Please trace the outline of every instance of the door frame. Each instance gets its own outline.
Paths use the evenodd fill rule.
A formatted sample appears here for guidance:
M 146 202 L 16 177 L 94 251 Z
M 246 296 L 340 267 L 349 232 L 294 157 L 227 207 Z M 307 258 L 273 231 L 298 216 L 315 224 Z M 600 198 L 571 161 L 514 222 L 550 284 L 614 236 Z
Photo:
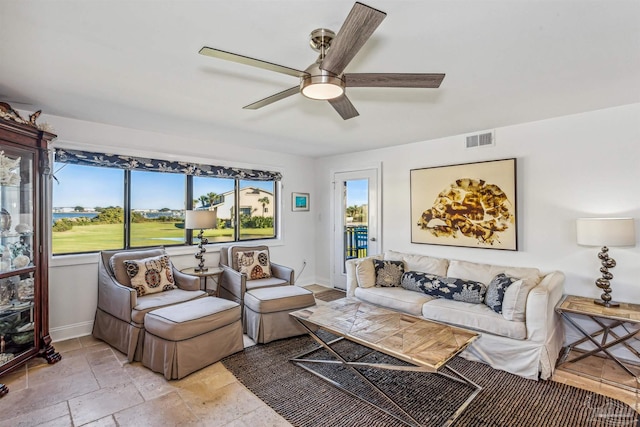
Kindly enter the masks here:
M 343 284 L 346 288 L 346 274 L 337 272 L 336 233 L 336 229 L 341 225 L 342 220 L 336 217 L 336 174 L 365 172 L 363 171 L 374 171 L 376 178 L 375 190 L 377 195 L 377 200 L 375 204 L 375 213 L 374 218 L 371 218 L 371 212 L 373 211 L 369 205 L 370 225 L 372 220 L 376 228 L 376 236 L 369 235 L 368 238 L 375 237 L 377 243 L 378 253 L 382 253 L 382 162 L 375 162 L 377 163 L 366 164 L 358 167 L 345 169 L 333 169 L 330 171 L 331 175 L 331 187 L 330 208 L 331 216 L 330 227 L 331 231 L 330 246 L 330 282 L 333 287 L 341 288 L 337 284 Z M 367 255 L 370 255 L 368 251 Z

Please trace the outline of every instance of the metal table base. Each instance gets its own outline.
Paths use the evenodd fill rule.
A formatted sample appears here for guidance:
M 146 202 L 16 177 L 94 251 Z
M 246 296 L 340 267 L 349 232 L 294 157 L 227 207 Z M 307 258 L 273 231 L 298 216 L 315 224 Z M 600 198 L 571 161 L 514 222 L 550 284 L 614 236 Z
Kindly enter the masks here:
M 430 373 L 440 375 L 469 386 L 474 390 L 463 403 L 448 419 L 442 426 L 450 426 L 482 390 L 480 386 L 446 364 L 442 366 L 440 370 L 435 370 L 429 367 L 395 365 L 391 364 L 348 361 L 333 349 L 331 345 L 344 339 L 344 336 L 328 342 L 323 340 L 303 322 L 298 319 L 300 324 L 306 329 L 309 334 L 320 346 L 294 357 L 290 361 L 342 391 L 391 416 L 404 424 L 414 427 L 420 427 L 420 423 L 403 409 L 396 401 L 354 367 L 358 366 L 381 369 Z M 333 380 L 305 365 L 302 363 L 340 365 L 346 367 L 356 374 L 366 384 L 401 413 L 406 420 L 359 395 L 338 382 Z M 325 359 L 307 359 L 306 356 L 323 348 L 332 354 L 337 360 Z M 446 369 L 448 373 L 440 372 Z

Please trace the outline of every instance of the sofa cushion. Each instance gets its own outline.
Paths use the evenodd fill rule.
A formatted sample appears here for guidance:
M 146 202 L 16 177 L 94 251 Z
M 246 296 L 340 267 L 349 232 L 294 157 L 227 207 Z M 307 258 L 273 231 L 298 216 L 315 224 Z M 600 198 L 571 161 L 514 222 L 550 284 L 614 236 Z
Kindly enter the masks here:
M 509 321 L 483 304 L 475 304 L 445 299 L 434 299 L 425 303 L 421 313 L 424 318 L 468 328 L 478 331 L 520 340 L 526 339 L 527 335 L 525 322 L 519 322 Z
M 252 280 L 269 278 L 272 276 L 268 250 L 255 250 L 253 251 L 238 251 L 236 254 L 237 259 L 238 271 L 247 275 L 247 280 Z
M 124 260 L 123 263 L 130 281 L 131 287 L 135 289 L 138 296 L 141 296 L 176 289 L 175 280 L 172 273 L 173 267 L 167 255 L 134 260 Z
M 486 286 L 482 283 L 474 281 L 466 280 L 410 271 L 403 274 L 401 282 L 402 287 L 409 290 L 422 292 L 429 295 L 439 298 L 451 299 L 459 301 L 478 304 L 484 302 L 486 290 Z
M 405 264 L 405 271 L 415 271 L 433 274 L 440 276 L 447 276 L 448 260 L 439 258 L 415 254 L 405 254 L 402 258 Z
M 385 287 L 396 287 L 400 286 L 401 279 L 404 272 L 404 265 L 403 261 L 377 260 L 373 260 L 376 278 L 375 285 Z
M 519 286 L 510 286 L 505 293 L 505 297 L 503 301 L 502 314 L 506 320 L 520 321 L 525 321 L 525 315 L 526 303 L 529 291 L 539 284 L 541 278 L 541 274 L 539 270 L 535 268 L 517 267 L 501 266 L 468 262 L 469 261 L 450 260 L 447 276 L 479 281 L 483 283 L 489 283 L 498 274 L 503 273 L 513 277 L 521 278 L 524 282 Z
M 419 292 L 411 292 L 399 287 L 381 287 L 363 288 L 359 287 L 355 289 L 355 297 L 362 301 L 407 313 L 413 315 L 420 316 L 422 312 L 422 308 L 424 303 L 435 298 Z
M 503 308 L 503 302 L 506 290 L 512 285 L 521 286 L 516 282 L 522 282 L 521 280 L 502 273 L 495 276 L 489 284 L 487 290 L 484 303 L 490 308 L 497 313 L 502 314 Z
M 358 286 L 367 288 L 375 286 L 376 278 L 376 274 L 372 258 L 366 258 L 356 263 L 356 279 Z

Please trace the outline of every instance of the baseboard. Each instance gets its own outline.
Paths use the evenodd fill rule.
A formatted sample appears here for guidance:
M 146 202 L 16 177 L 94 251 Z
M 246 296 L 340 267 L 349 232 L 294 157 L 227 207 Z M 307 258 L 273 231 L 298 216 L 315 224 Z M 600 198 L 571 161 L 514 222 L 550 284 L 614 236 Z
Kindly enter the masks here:
M 50 328 L 49 332 L 51 338 L 54 343 L 57 342 L 89 335 L 92 333 L 93 321 L 88 321 L 60 327 L 54 328 Z

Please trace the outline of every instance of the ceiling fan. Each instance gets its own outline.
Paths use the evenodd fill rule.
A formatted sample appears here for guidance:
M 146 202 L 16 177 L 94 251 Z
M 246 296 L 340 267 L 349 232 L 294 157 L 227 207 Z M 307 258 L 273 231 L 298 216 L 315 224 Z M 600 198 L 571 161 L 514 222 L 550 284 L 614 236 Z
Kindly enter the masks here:
M 298 85 L 243 107 L 245 109 L 258 109 L 298 93 L 315 100 L 327 100 L 344 120 L 360 115 L 345 94 L 346 87 L 392 87 L 415 88 L 438 88 L 446 74 L 404 73 L 344 73 L 345 68 L 366 42 L 385 17 L 386 13 L 360 3 L 356 2 L 337 34 L 330 30 L 321 28 L 313 31 L 310 36 L 310 46 L 319 53 L 318 60 L 303 71 L 257 59 L 205 46 L 199 52 L 200 54 L 256 67 L 297 77 L 301 80 Z

